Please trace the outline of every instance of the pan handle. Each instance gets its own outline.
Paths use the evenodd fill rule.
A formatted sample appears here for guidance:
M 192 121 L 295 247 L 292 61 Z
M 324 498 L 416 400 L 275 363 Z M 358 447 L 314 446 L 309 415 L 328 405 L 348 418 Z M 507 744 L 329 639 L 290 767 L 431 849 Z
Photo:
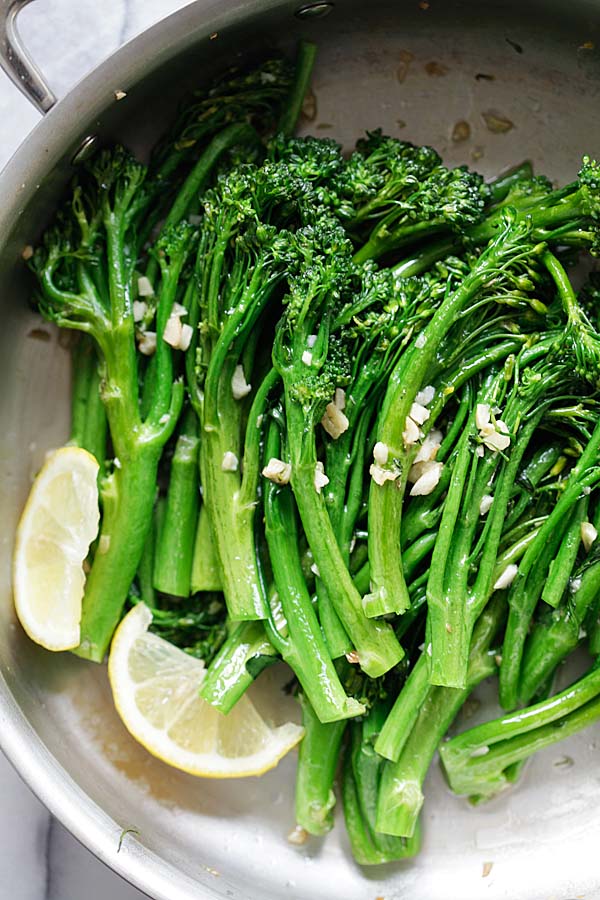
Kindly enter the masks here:
M 56 102 L 56 97 L 46 82 L 42 74 L 27 52 L 22 42 L 17 29 L 17 18 L 19 13 L 30 0 L 0 0 L 0 65 L 5 72 L 36 108 L 43 114 L 49 111 Z

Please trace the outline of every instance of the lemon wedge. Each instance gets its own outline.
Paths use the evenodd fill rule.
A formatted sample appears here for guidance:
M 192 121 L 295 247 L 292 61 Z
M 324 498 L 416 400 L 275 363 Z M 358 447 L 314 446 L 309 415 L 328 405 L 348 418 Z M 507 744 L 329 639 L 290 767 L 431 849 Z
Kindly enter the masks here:
M 13 586 L 15 607 L 22 626 L 32 640 L 50 650 L 59 651 L 77 647 L 80 640 L 81 609 L 85 583 L 83 564 L 90 546 L 98 531 L 99 515 L 97 478 L 99 467 L 95 458 L 85 450 L 75 447 L 64 447 L 50 453 L 34 482 L 17 530 L 13 564 Z
M 204 664 L 148 630 L 152 620 L 151 609 L 139 602 L 123 619 L 114 636 L 109 657 L 108 671 L 116 708 L 127 729 L 149 752 L 169 765 L 194 775 L 212 778 L 228 778 L 259 775 L 274 767 L 284 755 L 300 741 L 304 733 L 301 727 L 291 722 L 275 727 L 267 723 L 247 696 L 243 696 L 228 715 L 223 714 L 200 698 L 198 691 L 205 673 Z

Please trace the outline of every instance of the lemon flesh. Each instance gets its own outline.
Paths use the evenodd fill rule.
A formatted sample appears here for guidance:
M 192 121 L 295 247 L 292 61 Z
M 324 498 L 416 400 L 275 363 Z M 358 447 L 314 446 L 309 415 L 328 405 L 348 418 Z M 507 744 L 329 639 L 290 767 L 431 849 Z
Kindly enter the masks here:
M 91 543 L 98 533 L 99 515 L 97 479 L 99 467 L 95 458 L 85 450 L 75 447 L 63 447 L 50 454 L 34 482 L 17 530 L 13 564 L 13 588 L 16 611 L 23 628 L 32 640 L 50 650 L 57 651 L 72 649 L 79 645 L 82 601 L 85 583 L 84 563 Z
M 199 697 L 199 688 L 205 673 L 204 663 L 148 631 L 153 616 L 149 608 L 140 602 L 124 618 L 114 636 L 109 657 L 109 677 L 117 711 L 133 737 L 151 753 L 166 763 L 190 774 L 213 778 L 228 778 L 259 775 L 274 767 L 303 737 L 303 728 L 291 722 L 274 727 L 264 719 L 247 696 L 243 696 L 228 715 L 223 714 Z

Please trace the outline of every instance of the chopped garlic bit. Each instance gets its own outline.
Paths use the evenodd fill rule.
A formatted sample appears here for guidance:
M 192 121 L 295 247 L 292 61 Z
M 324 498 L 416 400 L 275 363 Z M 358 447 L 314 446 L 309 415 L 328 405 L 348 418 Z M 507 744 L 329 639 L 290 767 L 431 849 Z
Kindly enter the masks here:
M 388 461 L 389 457 L 389 449 L 388 445 L 383 442 L 379 441 L 375 445 L 373 450 L 373 454 L 374 462 L 379 466 L 385 466 Z
M 111 536 L 106 534 L 102 534 L 99 539 L 98 544 L 97 552 L 100 554 L 106 554 L 109 550 L 111 542 Z
M 518 572 L 518 566 L 515 564 L 508 564 L 495 583 L 493 587 L 494 590 L 500 590 L 508 588 L 514 580 Z
M 483 446 L 479 445 L 478 447 L 477 445 L 475 452 L 478 457 L 483 457 L 484 455 L 484 450 Z
M 477 404 L 476 408 L 475 421 L 476 427 L 480 430 L 490 423 L 491 411 L 489 404 Z
M 381 487 L 386 481 L 394 481 L 398 478 L 400 473 L 396 469 L 384 468 L 375 464 L 371 464 L 369 471 L 371 477 L 373 481 Z
M 152 284 L 147 276 L 140 276 L 137 281 L 138 295 L 140 297 L 149 297 L 154 295 L 154 290 Z
M 421 331 L 417 337 L 415 341 L 415 347 L 418 349 L 422 349 L 426 343 L 426 339 L 425 332 Z
M 124 91 L 120 89 L 119 90 L 115 90 L 114 93 L 115 100 L 119 101 L 123 99 L 127 96 L 127 92 Z
M 179 343 L 182 336 L 182 324 L 178 316 L 172 314 L 167 321 L 163 335 L 163 340 L 175 349 L 179 347 Z
M 297 825 L 293 830 L 289 833 L 287 838 L 288 842 L 294 845 L 301 846 L 307 842 L 308 838 L 308 832 L 303 828 Z
M 427 408 L 417 402 L 413 402 L 410 411 L 409 415 L 411 419 L 419 425 L 421 425 L 429 419 L 430 414 Z
M 181 304 L 174 302 L 171 312 L 171 315 L 180 318 L 184 317 L 188 315 L 188 310 Z
M 312 334 L 308 336 L 307 341 L 307 345 L 309 349 L 312 349 L 315 345 L 317 341 L 317 335 L 313 334 Z
M 314 477 L 314 482 L 315 490 L 320 494 L 323 487 L 329 484 L 329 478 L 325 475 L 323 463 L 319 461 L 316 463 Z
M 335 392 L 334 401 L 335 406 L 340 410 L 344 410 L 346 405 L 346 394 L 344 388 L 336 388 Z
M 432 385 L 428 385 L 418 392 L 415 398 L 415 402 L 423 406 L 428 406 L 432 401 L 435 395 L 435 389 Z
M 482 435 L 482 439 L 485 446 L 492 451 L 503 451 L 507 449 L 511 443 L 510 436 L 493 430 L 490 434 Z
M 288 484 L 291 478 L 292 469 L 291 464 L 285 462 L 277 458 L 271 458 L 266 466 L 262 469 L 262 475 L 277 484 Z
M 349 420 L 342 410 L 336 406 L 332 401 L 327 406 L 324 414 L 321 420 L 321 424 L 325 431 L 336 441 L 349 427 Z
M 243 366 L 239 363 L 235 368 L 231 381 L 231 386 L 233 398 L 236 400 L 242 399 L 250 393 L 251 389 L 251 385 L 246 382 Z
M 114 467 L 118 469 L 122 469 L 122 465 L 119 458 L 118 457 L 114 457 L 113 462 Z
M 360 660 L 358 653 L 354 650 L 353 650 L 346 653 L 346 658 L 349 663 L 354 664 L 359 664 Z
M 160 425 L 163 425 L 168 423 L 170 419 L 170 417 L 169 413 L 165 413 L 160 417 L 158 421 Z
M 234 472 L 238 470 L 238 465 L 239 463 L 237 455 L 231 451 L 226 451 L 223 456 L 221 467 L 222 471 L 227 471 Z
M 426 461 L 415 464 L 420 467 L 417 479 L 414 483 L 409 496 L 421 496 L 430 494 L 438 484 L 441 476 L 443 464 L 435 461 Z M 411 472 L 416 467 L 412 466 Z
M 312 354 L 310 351 L 306 350 L 303 353 L 301 358 L 303 363 L 308 366 L 312 366 Z
M 188 324 L 183 324 L 179 344 L 179 349 L 185 352 L 190 346 L 193 335 L 193 327 Z
M 146 314 L 148 307 L 146 302 L 139 300 L 135 300 L 132 305 L 134 322 L 138 323 L 143 320 Z
M 588 552 L 598 536 L 598 532 L 592 523 L 588 522 L 583 522 L 581 525 L 581 538 L 586 552 Z
M 416 444 L 421 434 L 420 430 L 416 422 L 409 416 L 407 416 L 405 422 L 405 429 L 402 436 L 404 444 L 407 447 Z
M 480 502 L 479 512 L 481 516 L 486 515 L 489 511 L 492 505 L 493 501 L 493 496 L 485 494 L 482 498 Z
M 425 438 L 419 449 L 414 461 L 415 463 L 434 460 L 441 445 L 443 434 L 438 430 L 432 430 Z
M 473 758 L 481 757 L 487 755 L 489 752 L 489 746 L 483 746 L 473 750 L 470 755 L 472 759 Z
M 479 437 L 485 447 L 493 451 L 504 451 L 510 446 L 511 440 L 508 426 L 500 419 L 492 421 L 492 417 L 495 413 L 488 404 L 477 404 L 475 416 L 475 422 L 476 426 L 479 430 Z M 477 448 L 482 450 L 478 453 L 479 457 L 483 455 L 483 448 Z
M 32 245 L 28 244 L 23 249 L 21 255 L 22 259 L 26 261 L 32 258 L 34 254 L 34 250 Z
M 184 351 L 189 348 L 193 334 L 193 327 L 187 324 L 182 324 L 181 317 L 188 314 L 184 307 L 178 304 L 174 304 L 173 310 L 167 321 L 163 335 L 163 340 L 175 349 L 179 349 Z
M 152 355 L 155 353 L 157 345 L 157 336 L 155 332 L 149 331 L 145 331 L 138 337 L 138 348 L 141 353 L 148 356 Z
M 441 467 L 442 463 L 436 463 L 430 460 L 422 460 L 413 464 L 410 469 L 407 477 L 408 483 L 415 484 L 422 476 L 422 475 L 429 471 L 436 466 Z
M 316 563 L 312 563 L 310 567 L 311 572 L 317 577 L 320 577 L 320 572 L 318 567 Z

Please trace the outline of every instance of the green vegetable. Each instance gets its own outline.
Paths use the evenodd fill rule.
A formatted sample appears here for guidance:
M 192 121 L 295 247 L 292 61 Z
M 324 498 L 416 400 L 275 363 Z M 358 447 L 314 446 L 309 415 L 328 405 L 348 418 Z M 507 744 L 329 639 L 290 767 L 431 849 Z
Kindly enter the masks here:
M 156 590 L 179 597 L 186 597 L 190 595 L 193 554 L 200 500 L 199 493 L 199 473 L 198 452 L 199 444 L 197 416 L 191 407 L 183 417 L 171 463 L 169 486 L 166 501 L 165 515 L 156 549 L 154 564 L 153 583 Z
M 598 164 L 585 156 L 576 180 L 557 190 L 525 161 L 488 183 L 465 167 L 447 167 L 434 150 L 370 131 L 347 156 L 333 139 L 292 136 L 310 82 L 316 48 L 303 42 L 294 65 L 281 57 L 229 71 L 188 99 L 144 166 L 121 146 L 106 147 L 81 169 L 32 260 L 40 312 L 58 325 L 82 332 L 73 346 L 72 443 L 90 450 L 100 462 L 101 531 L 89 554 L 78 655 L 101 661 L 127 601 L 152 607 L 152 631 L 206 663 L 199 695 L 226 716 L 266 667 L 281 661 L 292 671 L 290 691 L 299 695 L 306 734 L 298 752 L 296 824 L 317 837 L 332 829 L 336 778 L 340 778 L 344 817 L 353 855 L 361 866 L 406 859 L 418 851 L 424 779 L 438 746 L 451 789 L 480 802 L 517 779 L 527 756 L 599 718 L 600 681 L 596 664 L 566 691 L 552 695 L 554 672 L 581 645 L 600 652 L 599 450 L 600 276 L 594 272 L 576 293 L 569 266 L 600 254 L 600 180 Z M 474 686 L 499 668 L 499 702 L 511 713 L 442 741 Z

